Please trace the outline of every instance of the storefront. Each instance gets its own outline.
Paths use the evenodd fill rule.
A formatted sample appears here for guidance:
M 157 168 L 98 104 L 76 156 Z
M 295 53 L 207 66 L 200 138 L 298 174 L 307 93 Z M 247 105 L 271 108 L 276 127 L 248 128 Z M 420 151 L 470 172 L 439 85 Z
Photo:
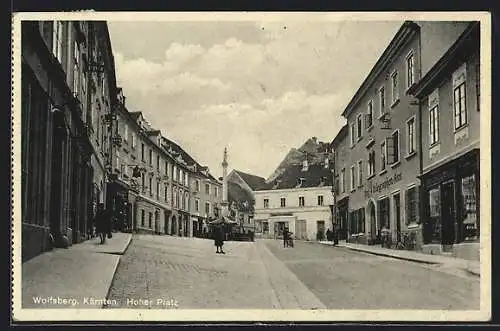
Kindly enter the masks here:
M 454 244 L 466 242 L 479 242 L 479 148 L 474 150 L 427 173 L 423 174 L 422 179 L 424 190 L 424 202 L 422 206 L 422 212 L 424 216 L 423 229 L 424 244 L 430 245 L 435 244 L 441 245 L 441 251 L 452 251 Z

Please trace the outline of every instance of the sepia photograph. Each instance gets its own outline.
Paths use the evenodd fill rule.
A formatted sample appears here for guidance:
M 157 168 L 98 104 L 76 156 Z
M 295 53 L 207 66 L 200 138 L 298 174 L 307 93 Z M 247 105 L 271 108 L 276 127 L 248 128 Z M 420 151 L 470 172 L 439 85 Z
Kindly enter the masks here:
M 12 251 L 12 319 L 16 321 L 401 321 L 485 321 L 491 318 L 491 91 L 491 17 L 485 12 L 268 13 L 264 12 L 186 13 L 109 12 L 13 13 L 12 34 L 12 136 L 13 146 Z

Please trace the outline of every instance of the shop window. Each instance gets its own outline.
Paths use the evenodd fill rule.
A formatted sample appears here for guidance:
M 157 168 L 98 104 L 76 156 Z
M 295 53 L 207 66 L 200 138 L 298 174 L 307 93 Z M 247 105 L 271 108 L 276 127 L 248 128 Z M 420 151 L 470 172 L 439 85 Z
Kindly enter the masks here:
M 269 232 L 269 223 L 267 221 L 263 221 L 265 222 L 262 222 L 262 231 L 264 234 L 268 234 Z
M 441 234 L 441 230 L 440 213 L 441 215 L 440 207 L 441 203 L 440 198 L 440 191 L 439 187 L 434 189 L 429 190 L 428 196 L 429 198 L 429 218 L 427 226 L 426 237 L 426 242 L 440 242 Z
M 379 199 L 378 206 L 379 212 L 380 228 L 384 228 L 390 229 L 390 206 L 389 208 L 390 203 L 389 198 L 384 198 L 380 200 Z
M 461 188 L 463 215 L 463 235 L 465 240 L 476 240 L 479 236 L 479 232 L 478 211 L 477 207 L 478 201 L 476 192 L 477 188 L 475 174 L 461 179 Z
M 406 195 L 405 199 L 406 203 L 406 224 L 413 224 L 418 222 L 417 216 L 418 208 L 418 199 L 417 188 L 415 187 L 411 187 L 406 191 Z

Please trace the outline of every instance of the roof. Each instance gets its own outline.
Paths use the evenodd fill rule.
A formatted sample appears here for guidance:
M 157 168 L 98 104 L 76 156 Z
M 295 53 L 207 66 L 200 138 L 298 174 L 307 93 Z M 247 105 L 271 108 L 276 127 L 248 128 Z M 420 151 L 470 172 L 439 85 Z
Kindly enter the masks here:
M 265 178 L 243 172 L 242 171 L 234 170 L 247 184 L 252 190 L 256 190 L 261 187 L 265 185 Z
M 346 124 L 341 128 L 333 140 L 332 139 L 331 146 L 333 146 L 334 147 L 339 145 L 346 137 L 348 132 L 348 125 Z
M 268 183 L 259 189 L 257 190 L 267 190 L 288 189 L 297 188 L 301 178 L 304 179 L 300 187 L 305 188 L 311 187 L 330 186 L 331 184 L 331 172 L 329 168 L 325 168 L 323 163 L 316 163 L 308 166 L 307 171 L 302 171 L 302 164 L 294 164 L 286 168 L 283 173 L 278 176 L 274 181 Z
M 141 115 L 142 117 L 142 112 L 137 111 L 135 112 L 129 112 L 129 113 L 134 120 L 137 120 Z
M 414 95 L 419 98 L 423 95 L 430 93 L 433 88 L 439 83 L 441 78 L 445 75 L 451 74 L 454 69 L 466 59 L 467 55 L 474 51 L 479 51 L 480 33 L 479 26 L 479 22 L 472 22 L 463 32 L 446 52 L 422 78 L 408 90 L 409 94 Z
M 370 86 L 380 74 L 390 63 L 399 50 L 413 34 L 413 32 L 419 31 L 420 27 L 415 23 L 411 21 L 405 21 L 395 35 L 367 76 L 341 115 L 346 118 L 352 111 L 360 101 L 364 95 L 369 89 Z
M 151 130 L 147 132 L 145 132 L 149 135 L 156 135 L 161 134 L 161 131 L 159 130 Z

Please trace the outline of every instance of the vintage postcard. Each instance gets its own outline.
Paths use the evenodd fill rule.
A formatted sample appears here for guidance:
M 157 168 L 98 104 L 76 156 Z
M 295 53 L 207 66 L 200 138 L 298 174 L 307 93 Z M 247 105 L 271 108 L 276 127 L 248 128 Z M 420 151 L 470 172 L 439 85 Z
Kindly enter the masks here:
M 12 28 L 13 167 L 12 316 L 14 321 L 174 321 L 184 322 L 235 321 L 486 321 L 491 316 L 491 145 L 491 17 L 485 12 L 238 13 L 92 12 L 14 13 Z

